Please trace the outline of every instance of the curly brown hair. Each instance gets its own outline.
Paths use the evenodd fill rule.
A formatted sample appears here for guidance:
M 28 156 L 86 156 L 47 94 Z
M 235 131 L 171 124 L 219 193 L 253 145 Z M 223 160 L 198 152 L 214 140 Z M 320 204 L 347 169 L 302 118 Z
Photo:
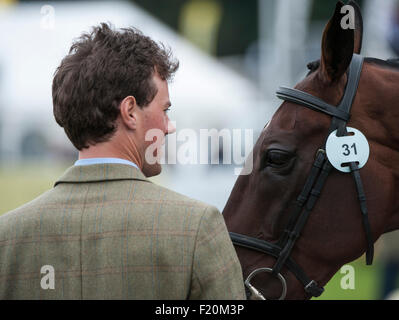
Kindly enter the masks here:
M 112 136 L 116 129 L 115 121 L 119 113 L 119 105 L 125 97 L 130 95 L 134 96 L 139 107 L 143 108 L 151 102 L 157 93 L 155 85 L 151 79 L 156 71 L 162 79 L 169 81 L 178 68 L 179 62 L 172 58 L 171 50 L 162 44 L 158 44 L 135 28 L 125 28 L 115 31 L 110 24 L 102 23 L 98 26 L 94 27 L 90 33 L 83 33 L 72 45 L 67 56 L 63 60 L 55 72 L 52 86 L 53 106 L 53 113 L 58 124 L 63 127 L 68 137 L 76 148 L 80 150 L 96 143 L 107 141 Z

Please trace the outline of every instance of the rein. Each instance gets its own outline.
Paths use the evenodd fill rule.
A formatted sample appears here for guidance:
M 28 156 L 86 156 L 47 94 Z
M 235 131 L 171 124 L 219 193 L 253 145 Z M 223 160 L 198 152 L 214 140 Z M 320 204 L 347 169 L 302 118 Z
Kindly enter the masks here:
M 254 250 L 275 257 L 276 261 L 272 268 L 258 268 L 249 275 L 245 281 L 248 296 L 260 300 L 266 299 L 251 283 L 251 279 L 257 274 L 263 272 L 270 273 L 281 281 L 283 290 L 279 300 L 285 299 L 286 293 L 286 281 L 280 272 L 285 265 L 303 285 L 305 291 L 308 295 L 318 297 L 323 293 L 324 288 L 319 286 L 316 281 L 309 278 L 303 270 L 290 256 L 292 250 L 304 227 L 311 212 L 315 205 L 329 174 L 333 168 L 326 154 L 326 139 L 324 144 L 316 153 L 315 159 L 305 184 L 295 202 L 296 206 L 282 235 L 276 244 L 248 236 L 230 232 L 230 236 L 234 245 Z M 300 90 L 283 87 L 279 88 L 276 93 L 277 97 L 283 100 L 295 103 L 315 111 L 324 113 L 332 117 L 328 136 L 337 129 L 336 135 L 340 137 L 348 135 L 347 127 L 353 102 L 358 88 L 364 58 L 354 53 L 349 69 L 348 79 L 344 95 L 338 106 L 333 106 L 318 98 Z M 362 221 L 365 231 L 367 244 L 366 261 L 367 265 L 372 265 L 374 250 L 373 238 L 369 221 L 365 195 L 357 162 L 350 162 L 349 167 L 355 182 L 362 216 Z

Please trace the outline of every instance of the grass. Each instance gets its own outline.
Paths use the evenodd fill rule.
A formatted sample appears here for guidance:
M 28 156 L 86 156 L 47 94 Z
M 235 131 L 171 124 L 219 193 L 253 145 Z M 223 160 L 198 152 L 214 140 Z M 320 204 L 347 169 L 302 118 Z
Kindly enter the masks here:
M 63 173 L 69 165 L 31 165 L 20 165 L 4 167 L 0 167 L 0 214 L 4 213 L 17 207 L 33 199 L 52 187 L 54 183 Z M 325 287 L 325 291 L 320 298 L 314 298 L 314 300 L 364 300 L 379 299 L 378 293 L 380 289 L 379 282 L 379 278 L 381 271 L 378 261 L 372 266 L 365 266 L 364 256 L 360 259 L 355 261 L 350 264 L 354 269 L 354 288 L 345 290 L 341 286 L 341 282 L 345 274 L 338 272 L 329 282 Z

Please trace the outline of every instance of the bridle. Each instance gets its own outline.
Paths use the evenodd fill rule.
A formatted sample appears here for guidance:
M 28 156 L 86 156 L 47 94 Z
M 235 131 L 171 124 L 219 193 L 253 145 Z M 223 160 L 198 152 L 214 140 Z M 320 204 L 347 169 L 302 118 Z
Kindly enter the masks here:
M 295 202 L 295 208 L 282 235 L 276 244 L 259 239 L 231 232 L 230 236 L 234 245 L 247 248 L 273 256 L 277 259 L 272 268 L 260 268 L 253 271 L 244 282 L 247 289 L 247 295 L 253 295 L 255 299 L 265 299 L 262 294 L 251 285 L 251 279 L 260 272 L 270 273 L 279 279 L 283 287 L 283 291 L 279 299 L 284 299 L 286 292 L 286 282 L 280 271 L 285 265 L 303 285 L 307 295 L 319 297 L 325 289 L 318 286 L 317 282 L 309 278 L 303 270 L 290 256 L 292 250 L 303 229 L 312 210 L 333 167 L 327 158 L 325 149 L 326 143 L 322 146 L 316 153 L 315 159 L 308 177 L 302 190 Z M 338 106 L 331 105 L 318 98 L 300 90 L 281 87 L 276 92 L 277 97 L 285 101 L 290 101 L 316 111 L 330 115 L 332 119 L 328 135 L 337 129 L 337 137 L 347 135 L 347 123 L 350 118 L 350 112 L 357 90 L 364 60 L 362 56 L 354 54 L 349 69 L 347 84 L 343 97 Z M 369 222 L 365 196 L 357 162 L 349 162 L 350 169 L 355 181 L 367 242 L 366 261 L 367 265 L 372 264 L 374 251 L 373 239 Z
M 286 280 L 281 273 L 283 266 L 293 273 L 302 284 L 307 295 L 318 297 L 324 290 L 316 281 L 309 278 L 301 267 L 290 257 L 291 252 L 305 225 L 309 216 L 319 197 L 329 174 L 334 169 L 326 155 L 326 142 L 316 153 L 315 159 L 304 186 L 295 203 L 295 208 L 283 233 L 277 243 L 273 243 L 244 235 L 230 232 L 230 236 L 234 245 L 247 248 L 276 257 L 276 262 L 272 268 L 258 268 L 249 275 L 245 281 L 247 295 L 255 299 L 265 299 L 261 293 L 252 286 L 251 279 L 257 274 L 264 272 L 270 273 L 279 279 L 282 285 L 283 291 L 279 299 L 285 299 L 287 288 Z M 361 55 L 354 54 L 349 68 L 347 84 L 343 97 L 338 106 L 331 105 L 318 98 L 300 90 L 283 87 L 279 88 L 276 93 L 277 97 L 285 101 L 290 101 L 313 110 L 330 115 L 332 119 L 328 135 L 337 130 L 336 136 L 341 137 L 347 135 L 347 123 L 350 118 L 350 112 L 357 91 L 364 59 Z M 369 222 L 365 196 L 357 162 L 349 162 L 350 169 L 355 181 L 362 216 L 362 220 L 365 231 L 367 244 L 366 259 L 367 266 L 373 263 L 374 247 L 372 234 Z

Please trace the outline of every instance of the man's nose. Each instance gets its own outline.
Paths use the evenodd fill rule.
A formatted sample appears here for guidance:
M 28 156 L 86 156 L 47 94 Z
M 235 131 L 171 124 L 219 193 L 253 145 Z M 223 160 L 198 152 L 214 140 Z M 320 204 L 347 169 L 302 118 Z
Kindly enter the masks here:
M 176 132 L 176 125 L 175 121 L 172 121 L 168 120 L 167 130 L 167 134 L 171 134 L 175 132 Z

